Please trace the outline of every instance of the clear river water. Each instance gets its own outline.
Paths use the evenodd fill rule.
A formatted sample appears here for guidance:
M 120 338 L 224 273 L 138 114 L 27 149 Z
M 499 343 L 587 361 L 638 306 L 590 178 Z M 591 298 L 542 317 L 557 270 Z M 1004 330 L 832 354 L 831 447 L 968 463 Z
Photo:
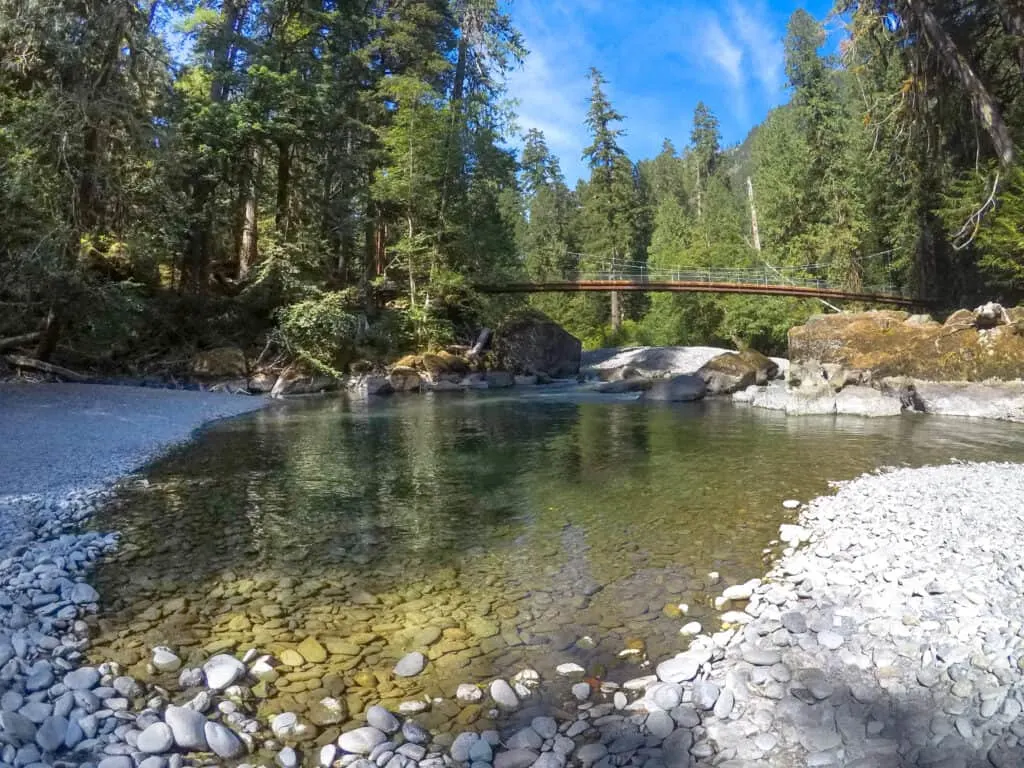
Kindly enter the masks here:
M 343 702 L 351 717 L 370 704 L 436 699 L 419 720 L 432 729 L 483 727 L 487 709 L 453 702 L 458 683 L 484 683 L 531 667 L 550 680 L 558 663 L 577 662 L 593 680 L 621 681 L 647 672 L 650 664 L 687 647 L 679 628 L 689 620 L 717 630 L 713 600 L 726 585 L 761 576 L 775 551 L 778 525 L 792 518 L 781 502 L 829 493 L 829 483 L 879 468 L 967 460 L 1024 460 L 1024 426 L 908 415 L 898 418 L 791 417 L 722 402 L 669 405 L 583 394 L 573 389 L 539 388 L 528 393 L 396 397 L 382 400 L 314 399 L 282 404 L 208 428 L 193 442 L 153 465 L 93 522 L 97 529 L 122 531 L 122 545 L 95 576 L 105 601 L 93 631 L 93 659 L 114 658 L 142 678 L 151 647 L 169 644 L 194 664 L 219 651 L 242 653 L 253 646 L 284 660 L 278 680 L 255 687 L 261 712 L 299 710 L 320 726 L 325 739 L 342 726 L 317 703 L 329 696 Z M 396 660 L 412 649 L 426 653 L 428 665 L 418 677 L 399 680 L 391 672 Z M 320 648 L 295 656 L 301 642 L 312 635 Z

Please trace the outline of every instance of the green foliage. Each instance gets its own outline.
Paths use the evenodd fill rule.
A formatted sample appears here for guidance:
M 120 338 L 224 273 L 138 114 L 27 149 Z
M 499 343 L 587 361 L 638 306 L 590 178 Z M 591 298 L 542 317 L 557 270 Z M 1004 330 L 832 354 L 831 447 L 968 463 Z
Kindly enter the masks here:
M 283 308 L 280 313 L 279 328 L 284 345 L 294 354 L 324 371 L 333 372 L 344 370 L 354 353 L 359 331 L 359 318 L 352 313 L 348 296 L 341 292 L 330 292 L 317 299 L 311 299 Z
M 86 7 L 55 0 L 0 2 L 0 202 L 6 214 L 0 233 L 0 299 L 19 302 L 28 308 L 15 331 L 30 330 L 53 309 L 67 311 L 68 344 L 84 345 L 83 330 L 120 313 L 104 297 L 128 278 L 145 285 L 130 295 L 163 308 L 176 305 L 165 293 L 196 297 L 194 320 L 219 325 L 220 297 L 238 297 L 236 342 L 252 343 L 279 319 L 286 343 L 330 367 L 349 354 L 347 338 L 333 355 L 321 342 L 335 336 L 339 290 L 358 285 L 361 310 L 373 319 L 389 318 L 366 344 L 440 342 L 474 332 L 484 306 L 467 289 L 469 277 L 499 277 L 519 269 L 514 238 L 517 211 L 514 155 L 506 148 L 512 119 L 502 92 L 503 75 L 525 53 L 519 35 L 495 0 L 355 5 L 233 2 L 135 8 L 110 0 Z M 391 309 L 376 308 L 369 285 L 405 288 Z M 125 342 L 152 343 L 153 336 L 126 330 Z M 465 278 L 453 299 L 453 273 Z M 395 312 L 407 313 L 410 322 L 395 322 Z
M 212 343 L 260 344 L 276 322 L 288 347 L 332 369 L 354 355 L 467 341 L 522 300 L 474 295 L 475 282 L 567 279 L 616 261 L 679 269 L 771 265 L 855 288 L 882 283 L 959 303 L 1024 292 L 1024 177 L 1013 161 L 1013 144 L 1024 142 L 1024 59 L 1019 55 L 1024 16 L 1009 3 L 841 1 L 837 8 L 850 27 L 839 56 L 822 55 L 823 27 L 805 11 L 792 15 L 786 41 L 786 71 L 793 94 L 739 147 L 722 147 L 717 117 L 701 102 L 695 109 L 686 147 L 667 140 L 657 157 L 635 163 L 621 147 L 624 117 L 611 104 L 603 76 L 593 69 L 587 115 L 589 179 L 570 188 L 539 130 L 528 131 L 518 166 L 514 152 L 514 116 L 501 84 L 526 53 L 504 5 L 492 0 L 345 3 L 229 2 L 130 5 L 121 0 L 100 0 L 85 6 L 61 0 L 0 0 L 0 298 L 4 333 L 33 331 L 52 317 L 63 334 L 56 354 L 146 358 Z M 612 334 L 609 295 L 539 295 L 527 299 L 589 343 L 738 343 L 779 351 L 786 326 L 805 317 L 806 303 L 698 296 L 619 296 L 623 325 Z M 748 176 L 753 186 L 762 249 L 755 249 L 747 192 Z
M 984 201 L 991 190 L 991 179 L 994 169 L 988 169 L 989 173 L 972 173 L 954 183 L 944 198 L 944 205 L 940 212 L 948 230 L 958 233 L 959 242 L 977 246 L 979 253 L 977 266 L 990 282 L 1003 286 L 1008 296 L 1024 292 L 1024 170 L 1018 167 L 1013 169 L 1000 194 L 998 207 L 984 217 L 978 215 L 979 200 Z
M 411 318 L 407 312 L 391 309 L 379 312 L 363 331 L 358 340 L 359 356 L 377 361 L 385 361 L 397 355 L 415 350 L 417 341 Z
M 724 313 L 719 299 L 701 294 L 659 294 L 652 297 L 651 308 L 643 321 L 647 337 L 656 345 L 716 345 L 724 342 L 719 333 Z
M 651 337 L 642 323 L 626 318 L 618 328 L 613 328 L 609 326 L 603 326 L 594 331 L 588 336 L 582 339 L 584 349 L 598 349 L 614 347 L 646 346 L 654 343 Z
M 787 335 L 790 328 L 804 323 L 810 315 L 818 311 L 817 302 L 799 299 L 753 296 L 734 296 L 723 300 L 724 308 L 723 318 L 718 331 L 720 335 L 731 340 L 736 347 L 741 349 L 752 348 L 763 353 L 785 356 L 787 352 Z

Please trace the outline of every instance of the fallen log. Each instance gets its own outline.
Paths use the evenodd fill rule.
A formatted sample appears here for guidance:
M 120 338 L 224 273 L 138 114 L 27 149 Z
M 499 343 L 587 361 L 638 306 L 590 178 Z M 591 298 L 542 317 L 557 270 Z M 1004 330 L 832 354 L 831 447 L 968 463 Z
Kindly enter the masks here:
M 37 331 L 6 338 L 0 339 L 0 351 L 4 351 L 15 348 L 38 341 L 41 337 L 42 333 Z
M 14 367 L 38 371 L 59 377 L 68 381 L 75 382 L 85 382 L 90 380 L 90 377 L 62 367 L 43 361 L 19 355 L 6 355 L 5 360 Z

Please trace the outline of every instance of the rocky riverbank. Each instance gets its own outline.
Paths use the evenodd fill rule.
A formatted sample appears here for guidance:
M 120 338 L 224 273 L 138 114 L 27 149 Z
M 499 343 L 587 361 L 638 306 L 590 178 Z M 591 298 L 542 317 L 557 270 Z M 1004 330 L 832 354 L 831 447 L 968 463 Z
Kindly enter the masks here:
M 941 324 L 929 316 L 893 311 L 878 311 L 813 316 L 806 325 L 789 330 L 789 352 L 791 365 L 786 385 L 754 386 L 735 393 L 734 400 L 758 407 L 785 411 L 790 415 L 843 414 L 877 417 L 915 412 L 1024 422 L 1024 308 L 1006 309 L 997 304 L 986 304 L 972 311 L 958 309 Z
M 106 762 L 105 768 L 132 765 L 124 738 L 130 704 L 142 690 L 108 664 L 99 669 L 80 668 L 89 642 L 86 617 L 97 611 L 99 596 L 86 577 L 97 560 L 117 547 L 118 535 L 79 532 L 96 508 L 110 498 L 109 486 L 122 475 L 135 470 L 210 421 L 260 408 L 264 401 L 207 394 L 88 385 L 0 384 L 0 443 L 5 449 L 0 468 L 0 653 L 0 766 L 79 766 Z

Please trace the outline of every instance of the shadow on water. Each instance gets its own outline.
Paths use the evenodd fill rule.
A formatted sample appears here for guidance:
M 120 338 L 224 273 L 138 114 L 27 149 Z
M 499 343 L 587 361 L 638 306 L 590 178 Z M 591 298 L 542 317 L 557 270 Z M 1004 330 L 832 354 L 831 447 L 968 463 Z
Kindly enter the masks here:
M 122 548 L 97 573 L 106 600 L 94 638 L 94 658 L 117 658 L 142 677 L 149 647 L 169 643 L 197 660 L 215 650 L 258 646 L 277 654 L 313 634 L 326 644 L 330 658 L 319 667 L 288 670 L 269 693 L 269 709 L 304 709 L 319 698 L 344 692 L 350 712 L 380 700 L 392 703 L 425 695 L 451 698 L 457 682 L 481 682 L 531 666 L 548 679 L 563 661 L 577 661 L 597 676 L 620 681 L 643 672 L 645 657 L 659 659 L 684 648 L 678 627 L 691 618 L 713 626 L 714 570 L 729 584 L 761 575 L 783 512 L 779 501 L 827 493 L 828 483 L 883 466 L 1024 455 L 1024 440 L 1001 425 L 922 418 L 882 419 L 794 418 L 717 403 L 673 407 L 595 398 L 555 389 L 524 397 L 477 395 L 356 401 L 341 398 L 297 402 L 218 425 L 148 470 L 148 486 L 131 486 L 94 522 L 98 528 L 123 532 Z M 424 675 L 397 681 L 389 672 L 395 660 L 408 650 L 424 650 L 430 661 Z M 474 721 L 463 710 L 440 707 L 423 717 L 430 728 Z

